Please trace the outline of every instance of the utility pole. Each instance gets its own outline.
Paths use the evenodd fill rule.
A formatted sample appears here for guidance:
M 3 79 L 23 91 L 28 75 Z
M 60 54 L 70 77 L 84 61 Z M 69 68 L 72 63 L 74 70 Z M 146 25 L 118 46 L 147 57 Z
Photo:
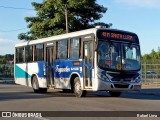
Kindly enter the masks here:
M 67 2 L 64 7 L 65 15 L 66 27 L 66 33 L 68 33 L 69 32 L 68 27 L 68 13 L 67 6 Z
M 68 13 L 67 4 L 67 0 L 63 0 L 62 4 L 59 0 L 57 0 L 60 6 L 62 6 L 62 10 L 64 10 L 65 17 L 66 27 L 66 33 L 70 32 L 69 31 L 68 24 Z

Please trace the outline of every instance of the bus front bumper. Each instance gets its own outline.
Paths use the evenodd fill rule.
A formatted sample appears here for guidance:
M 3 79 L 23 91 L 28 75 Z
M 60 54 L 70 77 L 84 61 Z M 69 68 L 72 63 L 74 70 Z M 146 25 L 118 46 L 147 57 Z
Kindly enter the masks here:
M 105 81 L 99 80 L 98 89 L 98 90 L 105 91 L 125 91 L 136 90 L 140 90 L 141 88 L 141 81 L 137 83 L 129 82 L 122 82 L 124 83 L 120 82 L 115 82 Z

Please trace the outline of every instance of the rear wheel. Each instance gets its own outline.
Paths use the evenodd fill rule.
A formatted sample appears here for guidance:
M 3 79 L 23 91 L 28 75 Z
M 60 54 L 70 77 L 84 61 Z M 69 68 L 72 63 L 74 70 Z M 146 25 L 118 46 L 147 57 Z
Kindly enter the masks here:
M 74 80 L 74 84 L 73 89 L 76 97 L 82 97 L 86 96 L 86 92 L 87 93 L 84 89 L 83 91 L 82 89 L 79 77 L 76 77 Z
M 122 92 L 117 92 L 109 91 L 110 95 L 113 97 L 119 97 L 120 96 Z
M 33 76 L 32 83 L 32 87 L 34 92 L 37 93 L 46 93 L 47 92 L 47 88 L 40 88 L 39 85 L 38 80 L 36 76 Z
M 32 82 L 32 86 L 33 90 L 35 93 L 39 93 L 40 91 L 38 81 L 36 76 L 33 76 Z
M 39 88 L 41 94 L 42 93 L 46 93 L 47 92 L 47 88 Z

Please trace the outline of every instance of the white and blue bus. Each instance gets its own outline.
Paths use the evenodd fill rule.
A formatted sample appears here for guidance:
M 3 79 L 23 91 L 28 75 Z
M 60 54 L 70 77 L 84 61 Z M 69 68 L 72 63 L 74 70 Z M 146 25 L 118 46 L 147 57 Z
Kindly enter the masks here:
M 86 95 L 87 91 L 105 91 L 109 92 L 111 96 L 119 96 L 123 91 L 136 90 L 141 89 L 141 64 L 140 57 L 141 59 L 140 46 L 138 36 L 134 33 L 115 29 L 99 28 L 90 29 L 74 32 L 41 39 L 24 42 L 16 45 L 15 48 L 15 82 L 18 84 L 28 86 L 33 88 L 34 92 L 40 92 L 44 93 L 47 92 L 47 89 L 52 88 L 66 90 L 72 90 L 78 98 Z

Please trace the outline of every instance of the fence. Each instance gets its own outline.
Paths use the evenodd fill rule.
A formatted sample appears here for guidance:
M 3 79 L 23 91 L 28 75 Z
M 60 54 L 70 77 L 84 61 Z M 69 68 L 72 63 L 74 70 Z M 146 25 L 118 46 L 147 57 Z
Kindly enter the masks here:
M 143 63 L 142 66 L 142 80 L 144 84 L 155 84 L 156 86 L 160 86 L 160 64 L 151 64 Z
M 0 79 L 14 78 L 12 77 L 14 77 L 14 65 L 12 64 L 0 64 Z

